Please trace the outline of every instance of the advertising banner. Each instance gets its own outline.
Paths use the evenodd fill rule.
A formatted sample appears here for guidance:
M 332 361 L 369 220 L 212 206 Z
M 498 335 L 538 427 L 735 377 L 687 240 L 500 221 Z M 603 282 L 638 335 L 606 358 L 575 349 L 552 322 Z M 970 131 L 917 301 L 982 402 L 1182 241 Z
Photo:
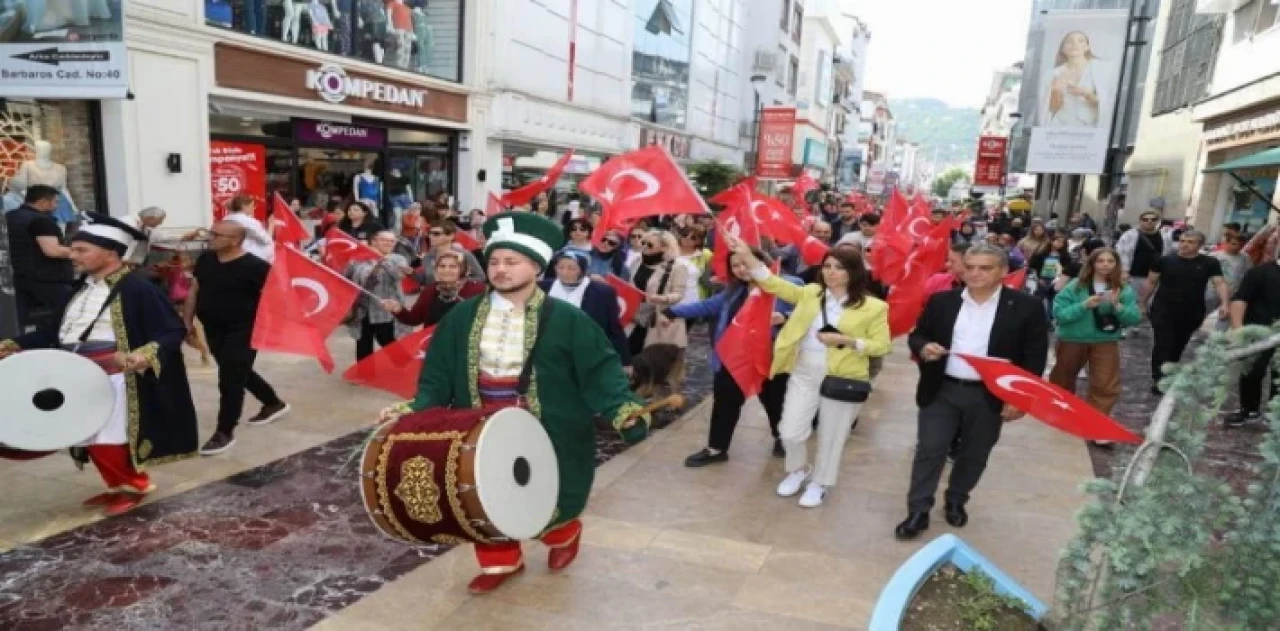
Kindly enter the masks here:
M 235 196 L 243 194 L 252 197 L 256 203 L 255 216 L 265 223 L 267 209 L 266 190 L 266 150 L 261 144 L 221 141 L 210 141 L 211 194 L 214 205 L 214 220 L 220 220 L 227 211 L 228 204 Z
M 1039 106 L 1035 113 L 1026 171 L 1034 173 L 1097 174 L 1104 173 L 1128 27 L 1127 11 L 1064 11 L 1047 13 L 1044 19 L 1044 36 L 1037 93 Z
M 794 130 L 796 114 L 795 107 L 764 107 L 761 112 L 759 131 L 756 176 L 766 178 L 791 178 Z
M 124 99 L 128 91 L 128 64 L 123 29 L 124 6 L 121 0 L 72 0 L 65 2 L 38 0 L 10 0 L 0 15 L 0 98 L 81 99 Z
M 374 149 L 382 149 L 387 143 L 387 129 L 343 123 L 309 120 L 295 120 L 295 138 L 300 144 L 319 145 L 338 145 L 346 147 Z
M 1007 145 L 1007 138 L 999 136 L 981 136 L 978 143 L 977 160 L 974 172 L 974 187 L 1000 187 L 1004 178 L 1005 161 Z

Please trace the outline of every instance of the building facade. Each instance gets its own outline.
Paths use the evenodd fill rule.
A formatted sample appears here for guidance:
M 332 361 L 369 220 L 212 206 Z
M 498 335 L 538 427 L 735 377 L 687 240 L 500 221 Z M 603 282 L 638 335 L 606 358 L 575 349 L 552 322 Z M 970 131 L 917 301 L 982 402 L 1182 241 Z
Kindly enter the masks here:
M 837 139 L 840 148 L 835 171 L 836 186 L 843 190 L 858 187 L 861 182 L 863 154 L 860 138 L 862 126 L 862 108 L 868 50 L 871 38 L 871 31 L 863 21 L 855 16 L 846 14 L 842 16 L 846 22 L 845 30 L 851 29 L 850 36 L 837 55 L 837 72 L 847 74 L 848 78 L 842 99 L 845 111 L 843 128 L 838 132 Z
M 747 80 L 740 84 L 739 110 L 741 121 L 739 125 L 739 147 L 744 150 L 744 170 L 754 170 L 758 138 L 759 114 L 762 107 L 784 107 L 796 105 L 800 70 L 800 44 L 803 36 L 805 7 L 801 0 L 784 0 L 780 2 L 749 2 L 745 4 L 745 34 L 744 61 Z
M 798 88 L 796 99 L 797 114 L 793 144 L 793 162 L 805 172 L 819 180 L 826 180 L 833 171 L 836 147 L 838 105 L 833 96 L 835 87 L 835 55 L 846 35 L 838 31 L 839 14 L 834 0 L 808 0 L 802 28 Z

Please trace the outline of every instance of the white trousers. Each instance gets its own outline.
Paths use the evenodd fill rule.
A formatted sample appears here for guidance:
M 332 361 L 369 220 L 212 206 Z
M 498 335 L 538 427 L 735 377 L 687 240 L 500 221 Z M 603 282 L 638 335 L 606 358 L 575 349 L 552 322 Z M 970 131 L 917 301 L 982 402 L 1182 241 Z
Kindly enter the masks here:
M 117 445 L 128 444 L 127 399 L 127 389 L 124 374 L 117 374 L 108 376 L 116 392 L 112 415 L 104 426 L 93 436 L 78 444 L 77 446 L 87 446 L 100 444 Z
M 818 437 L 812 481 L 824 486 L 834 486 L 837 481 L 843 449 L 851 431 L 851 425 L 863 404 L 841 402 L 823 398 L 819 394 L 821 384 L 826 375 L 826 353 L 801 351 L 789 379 L 779 429 L 780 438 L 786 452 L 785 467 L 788 472 L 799 471 L 809 464 L 807 441 L 810 436 L 814 414 L 818 415 Z

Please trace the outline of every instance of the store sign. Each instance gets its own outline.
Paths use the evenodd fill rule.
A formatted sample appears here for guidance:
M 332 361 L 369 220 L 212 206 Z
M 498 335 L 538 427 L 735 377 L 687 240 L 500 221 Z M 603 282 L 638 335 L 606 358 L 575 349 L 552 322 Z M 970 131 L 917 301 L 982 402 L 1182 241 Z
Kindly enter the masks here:
M 821 168 L 826 168 L 828 155 L 826 143 L 815 139 L 810 138 L 805 140 L 803 156 L 803 165 Z
M 425 106 L 428 94 L 427 90 L 407 88 L 380 81 L 350 77 L 342 67 L 331 63 L 327 63 L 306 72 L 306 88 L 315 91 L 322 99 L 331 103 L 342 103 L 349 97 L 358 100 L 368 100 L 401 105 L 420 109 Z
M 323 145 L 379 149 L 385 147 L 387 140 L 386 129 L 343 123 L 299 119 L 294 121 L 295 138 L 300 144 Z
M 655 145 L 660 145 L 664 147 L 677 159 L 688 159 L 691 154 L 691 140 L 689 136 L 660 129 L 642 127 L 640 131 L 639 148 Z
M 230 201 L 238 195 L 248 195 L 256 201 L 256 216 L 265 222 L 267 208 L 265 191 L 266 161 L 266 149 L 262 144 L 221 141 L 210 141 L 211 194 L 214 205 L 214 220 L 220 220 L 225 215 Z
M 242 47 L 223 42 L 215 45 L 215 82 L 218 87 L 302 100 L 327 105 L 338 105 L 465 123 L 468 119 L 468 97 L 464 94 L 439 89 L 429 90 L 413 82 L 374 73 L 344 68 L 336 64 L 328 63 L 317 66 L 314 61 L 278 55 L 262 49 Z
M 1271 137 L 1280 134 L 1280 108 L 1266 113 L 1246 119 L 1234 122 L 1226 123 L 1208 129 L 1204 134 L 1206 145 L 1210 147 L 1262 140 L 1259 136 Z
M 983 136 L 979 139 L 976 165 L 974 172 L 974 186 L 981 187 L 1000 187 L 1004 178 L 1005 161 L 1007 146 L 1007 138 L 999 136 Z
M 83 99 L 124 99 L 128 91 L 128 61 L 124 37 L 123 16 L 125 12 L 121 4 L 75 2 L 67 4 L 26 1 L 5 3 L 7 18 L 0 44 L 0 98 Z
M 791 176 L 796 109 L 789 107 L 767 107 L 762 109 L 760 117 L 756 171 L 757 176 L 767 178 L 787 178 Z

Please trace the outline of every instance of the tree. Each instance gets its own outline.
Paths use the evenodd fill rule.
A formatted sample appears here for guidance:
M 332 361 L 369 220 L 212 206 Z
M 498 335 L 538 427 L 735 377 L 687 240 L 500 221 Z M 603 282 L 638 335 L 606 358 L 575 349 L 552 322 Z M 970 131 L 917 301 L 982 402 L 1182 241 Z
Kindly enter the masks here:
M 700 194 L 706 197 L 712 197 L 730 187 L 735 181 L 741 177 L 741 172 L 731 165 L 714 160 L 707 160 L 692 164 L 686 169 Z
M 947 198 L 953 185 L 957 181 L 968 177 L 967 171 L 960 167 L 952 167 L 933 180 L 932 191 L 934 195 L 943 198 Z

